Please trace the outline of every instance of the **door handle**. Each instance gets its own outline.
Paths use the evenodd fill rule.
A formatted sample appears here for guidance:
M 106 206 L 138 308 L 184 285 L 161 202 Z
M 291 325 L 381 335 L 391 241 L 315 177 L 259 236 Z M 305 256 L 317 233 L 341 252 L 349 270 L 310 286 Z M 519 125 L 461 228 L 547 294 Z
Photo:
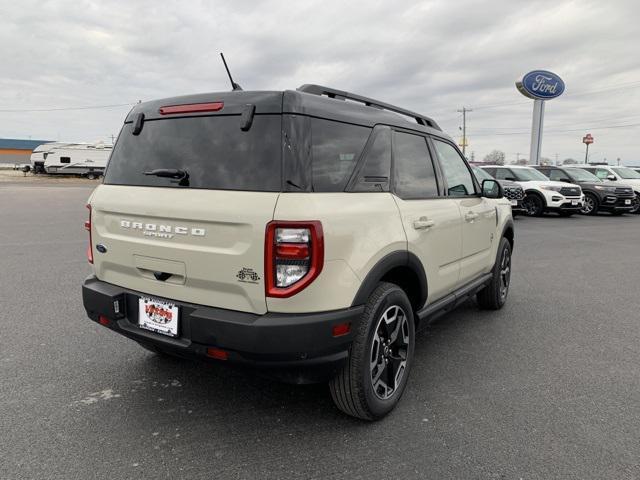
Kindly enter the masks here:
M 477 213 L 473 212 L 469 212 L 465 214 L 465 219 L 467 222 L 471 222 L 479 217 L 479 216 Z
M 432 220 L 430 220 L 426 217 L 421 217 L 418 219 L 413 221 L 413 228 L 416 230 L 425 230 L 430 228 L 434 226 L 435 222 Z

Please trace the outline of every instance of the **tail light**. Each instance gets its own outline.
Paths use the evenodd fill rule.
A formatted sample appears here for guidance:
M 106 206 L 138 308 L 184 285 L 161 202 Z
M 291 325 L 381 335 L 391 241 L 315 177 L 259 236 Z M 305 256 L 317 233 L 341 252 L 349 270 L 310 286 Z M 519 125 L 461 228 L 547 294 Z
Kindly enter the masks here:
M 322 226 L 319 221 L 306 221 L 302 222 L 288 221 L 274 221 L 267 224 L 265 251 L 265 280 L 266 296 L 271 297 L 284 298 L 292 296 L 307 287 L 321 272 L 324 260 L 324 244 Z
M 85 228 L 89 233 L 89 244 L 87 250 L 87 258 L 89 263 L 93 264 L 92 240 L 91 229 L 92 225 L 91 220 L 91 212 L 92 212 L 90 203 L 86 205 L 86 206 L 89 211 L 89 219 L 84 222 L 84 226 Z

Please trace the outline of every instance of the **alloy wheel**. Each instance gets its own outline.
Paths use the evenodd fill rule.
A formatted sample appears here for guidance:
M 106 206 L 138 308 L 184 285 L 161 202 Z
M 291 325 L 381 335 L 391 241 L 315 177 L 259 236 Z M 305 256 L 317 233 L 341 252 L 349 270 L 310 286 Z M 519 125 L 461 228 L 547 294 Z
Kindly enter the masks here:
M 527 195 L 522 201 L 522 207 L 524 208 L 525 212 L 529 216 L 534 216 L 539 215 L 541 207 L 540 202 L 538 198 L 532 195 Z
M 586 215 L 590 214 L 594 211 L 595 207 L 595 202 L 593 198 L 589 195 L 586 195 L 584 200 L 583 205 L 581 212 Z
M 511 261 L 511 257 L 509 251 L 505 248 L 503 251 L 500 263 L 500 272 L 499 276 L 500 280 L 500 288 L 499 292 L 501 300 L 504 302 L 508 293 L 509 286 L 510 282 L 511 267 L 510 263 Z
M 409 346 L 409 325 L 406 314 L 400 306 L 394 305 L 385 310 L 381 316 L 375 329 L 372 341 L 370 363 L 370 378 L 374 393 L 378 398 L 385 400 L 389 398 L 395 393 L 401 382 L 407 367 L 407 358 Z

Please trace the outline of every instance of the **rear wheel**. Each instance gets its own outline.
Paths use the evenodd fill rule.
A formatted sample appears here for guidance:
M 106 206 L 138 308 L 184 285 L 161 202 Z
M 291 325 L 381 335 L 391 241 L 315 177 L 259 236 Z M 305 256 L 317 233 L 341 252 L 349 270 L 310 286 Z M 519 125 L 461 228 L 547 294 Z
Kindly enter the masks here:
M 592 194 L 586 192 L 581 213 L 587 215 L 595 215 L 598 211 L 599 203 L 596 197 Z
M 366 420 L 374 420 L 382 418 L 394 408 L 400 399 L 405 388 L 413 359 L 415 336 L 414 319 L 411 305 L 404 291 L 393 283 L 380 283 L 367 302 L 351 348 L 348 361 L 338 375 L 330 381 L 329 385 L 332 398 L 338 408 L 349 415 Z
M 541 216 L 544 210 L 544 204 L 542 199 L 539 195 L 532 193 L 526 195 L 522 202 L 522 206 L 524 210 L 525 215 L 530 216 Z
M 484 309 L 499 310 L 506 302 L 510 284 L 511 268 L 511 245 L 507 239 L 503 237 L 499 244 L 497 259 L 493 269 L 493 277 L 490 283 L 476 295 L 478 305 Z
M 98 176 L 94 173 L 90 172 L 86 174 L 86 178 L 90 180 L 94 180 L 98 178 Z

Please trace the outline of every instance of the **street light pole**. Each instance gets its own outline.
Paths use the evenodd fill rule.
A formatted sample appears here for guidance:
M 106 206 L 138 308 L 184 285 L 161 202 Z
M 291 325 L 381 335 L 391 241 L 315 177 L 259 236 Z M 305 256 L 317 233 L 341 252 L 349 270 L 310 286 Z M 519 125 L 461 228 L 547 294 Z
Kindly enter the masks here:
M 466 148 L 467 144 L 466 133 L 466 113 L 468 112 L 472 112 L 473 110 L 472 109 L 468 109 L 464 107 L 460 110 L 456 111 L 462 113 L 463 117 L 463 125 L 462 148 L 462 152 L 464 157 L 466 158 Z

